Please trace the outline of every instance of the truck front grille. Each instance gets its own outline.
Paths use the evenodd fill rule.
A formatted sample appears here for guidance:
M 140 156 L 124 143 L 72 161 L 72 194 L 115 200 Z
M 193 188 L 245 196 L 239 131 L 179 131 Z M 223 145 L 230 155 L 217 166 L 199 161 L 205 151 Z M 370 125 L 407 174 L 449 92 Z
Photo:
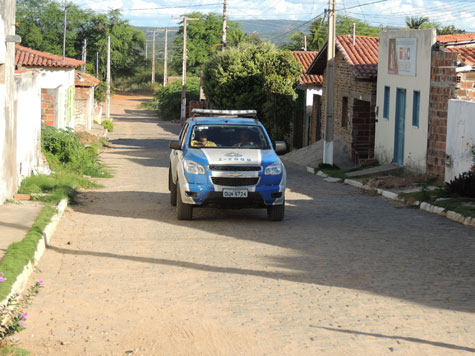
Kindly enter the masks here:
M 212 177 L 212 182 L 217 185 L 228 186 L 246 186 L 255 185 L 259 182 L 259 177 L 245 178 L 240 178 L 220 177 Z

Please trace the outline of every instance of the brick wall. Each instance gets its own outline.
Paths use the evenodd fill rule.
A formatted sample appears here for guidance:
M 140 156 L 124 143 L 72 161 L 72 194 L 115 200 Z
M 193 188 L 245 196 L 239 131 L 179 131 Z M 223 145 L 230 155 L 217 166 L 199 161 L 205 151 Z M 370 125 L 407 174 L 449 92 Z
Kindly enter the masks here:
M 41 118 L 42 126 L 54 126 L 55 122 L 56 108 L 56 89 L 41 89 Z
M 427 156 L 427 173 L 439 177 L 443 179 L 445 172 L 445 159 L 446 145 L 447 123 L 448 100 L 456 98 L 457 74 L 456 75 L 457 54 L 448 52 L 434 51 L 432 56 L 431 71 L 431 85 L 429 103 L 428 147 Z
M 469 72 L 465 73 L 457 73 L 459 84 L 459 86 L 456 92 L 457 99 L 470 101 L 475 101 L 475 72 Z
M 353 120 L 353 111 L 356 99 L 361 100 L 369 101 L 371 109 L 374 112 L 376 94 L 376 81 L 367 81 L 357 80 L 349 64 L 344 59 L 341 53 L 337 51 L 335 62 L 335 93 L 334 116 L 334 136 L 344 141 L 356 160 L 358 155 L 355 154 L 354 143 L 355 140 Z M 324 138 L 325 134 L 326 124 L 326 70 L 325 70 L 323 82 L 322 111 L 321 137 Z M 343 97 L 348 97 L 348 122 L 346 126 L 342 126 L 342 117 Z M 374 122 L 374 115 L 372 115 L 373 120 Z M 375 141 L 373 136 L 372 142 Z M 374 129 L 372 133 L 374 137 Z

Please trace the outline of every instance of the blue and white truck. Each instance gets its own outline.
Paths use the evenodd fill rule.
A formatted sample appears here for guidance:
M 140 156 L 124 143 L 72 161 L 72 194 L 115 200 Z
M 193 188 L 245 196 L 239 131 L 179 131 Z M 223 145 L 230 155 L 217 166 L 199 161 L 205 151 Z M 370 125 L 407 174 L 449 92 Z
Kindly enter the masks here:
M 256 110 L 228 110 L 194 109 L 192 114 L 201 116 L 190 117 L 184 124 L 178 139 L 170 141 L 169 187 L 171 204 L 176 207 L 177 220 L 192 220 L 193 208 L 209 206 L 231 208 L 266 208 L 269 220 L 280 221 L 284 219 L 285 203 L 286 169 L 276 153 L 286 150 L 285 142 L 275 142 L 275 150 L 263 125 L 256 118 Z

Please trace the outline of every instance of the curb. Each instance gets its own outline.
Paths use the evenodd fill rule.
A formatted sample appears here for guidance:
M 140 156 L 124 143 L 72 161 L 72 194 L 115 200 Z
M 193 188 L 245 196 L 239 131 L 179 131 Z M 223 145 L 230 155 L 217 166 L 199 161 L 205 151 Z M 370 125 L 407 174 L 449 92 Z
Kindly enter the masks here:
M 50 241 L 58 223 L 60 220 L 67 205 L 67 199 L 62 199 L 58 204 L 56 208 L 57 212 L 51 219 L 51 220 L 45 228 L 42 234 L 43 238 L 39 241 L 32 262 L 31 260 L 28 264 L 24 266 L 23 272 L 18 275 L 16 280 L 13 284 L 10 292 L 6 298 L 0 302 L 0 306 L 3 306 L 7 304 L 8 300 L 14 293 L 23 291 L 27 284 L 29 278 L 32 273 L 34 268 L 38 263 L 45 250 L 48 246 L 49 241 Z
M 453 221 L 469 226 L 475 227 L 475 218 L 466 217 L 456 212 L 452 211 L 424 202 L 418 202 L 413 205 L 419 207 L 419 209 L 429 212 L 434 213 L 447 218 Z M 386 198 L 401 202 L 405 202 L 396 193 L 389 191 L 377 188 L 373 188 L 363 184 L 361 182 L 350 179 L 345 179 L 343 183 L 362 189 L 367 190 L 374 191 Z

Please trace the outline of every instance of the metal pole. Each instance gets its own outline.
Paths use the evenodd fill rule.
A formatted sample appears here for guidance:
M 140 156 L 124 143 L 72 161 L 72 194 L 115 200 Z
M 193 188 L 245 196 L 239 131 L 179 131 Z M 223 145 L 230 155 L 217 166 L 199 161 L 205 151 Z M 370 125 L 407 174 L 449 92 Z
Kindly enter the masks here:
M 153 42 L 152 49 L 152 75 L 151 82 L 154 83 L 155 83 L 155 63 L 156 59 L 155 38 L 156 31 L 154 28 L 153 33 L 153 37 L 152 44 Z
M 67 19 L 67 4 L 66 0 L 64 2 L 64 20 L 63 37 L 63 45 L 62 58 L 63 60 L 65 59 L 65 55 L 66 37 Z
M 84 72 L 85 72 L 86 65 L 87 47 L 87 39 L 84 39 L 82 51 L 82 60 L 84 63 L 81 67 L 81 71 Z
M 222 51 L 225 51 L 227 43 L 226 34 L 227 36 L 227 0 L 224 0 L 223 3 L 223 19 L 222 38 Z
M 145 40 L 145 59 L 148 59 L 148 42 L 149 41 Z
M 107 79 L 106 100 L 106 119 L 110 119 L 110 90 L 111 72 L 110 63 L 111 55 L 110 40 L 110 36 L 108 36 L 107 51 Z
M 352 38 L 353 42 L 354 43 L 352 43 L 354 47 L 356 44 L 356 23 L 353 23 L 353 40 Z
M 99 54 L 100 53 L 96 52 L 96 76 L 99 77 Z
M 304 35 L 304 51 L 307 51 L 307 37 L 308 36 Z
M 336 32 L 335 34 L 336 27 L 335 4 L 336 0 L 329 0 L 328 40 L 327 45 L 327 69 L 326 112 L 326 121 L 323 156 L 323 163 L 333 165 L 333 150 L 334 128 L 334 84 L 335 77 L 334 68 L 335 54 Z
M 168 75 L 167 71 L 168 53 L 168 29 L 165 29 L 165 36 L 164 55 L 164 61 L 163 80 L 163 86 L 165 87 L 167 84 L 168 78 L 167 80 Z

